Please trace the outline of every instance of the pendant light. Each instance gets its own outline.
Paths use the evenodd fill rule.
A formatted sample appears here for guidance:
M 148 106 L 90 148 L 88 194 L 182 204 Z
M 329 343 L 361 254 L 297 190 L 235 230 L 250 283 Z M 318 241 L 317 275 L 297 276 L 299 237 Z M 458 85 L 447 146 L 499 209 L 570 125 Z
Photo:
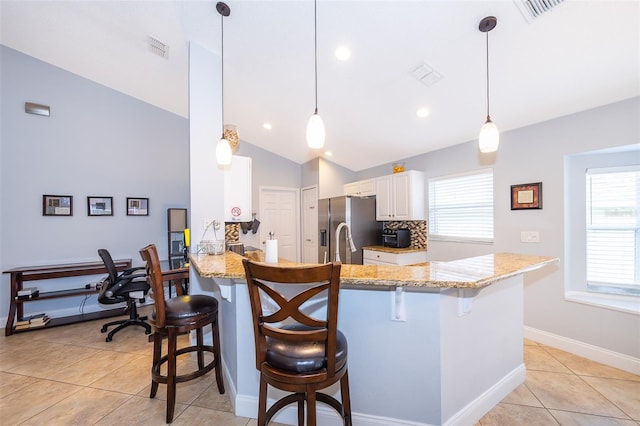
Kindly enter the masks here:
M 314 0 L 314 48 L 315 70 L 315 113 L 311 116 L 307 125 L 306 136 L 309 148 L 316 149 L 322 148 L 324 146 L 325 138 L 325 127 L 322 119 L 318 113 L 317 102 L 318 97 L 317 92 L 318 92 L 317 87 L 317 1 Z
M 221 16 L 221 82 L 221 119 L 222 135 L 216 146 L 216 158 L 218 165 L 225 166 L 231 164 L 232 153 L 229 141 L 225 139 L 224 128 L 224 17 L 230 16 L 230 9 L 228 5 L 223 2 L 218 2 L 216 5 L 216 9 Z
M 497 18 L 490 16 L 482 19 L 479 25 L 479 31 L 486 33 L 486 74 L 487 78 L 486 82 L 487 92 L 487 118 L 485 124 L 482 126 L 479 137 L 479 148 L 482 153 L 487 153 L 494 152 L 498 149 L 499 141 L 499 131 L 496 125 L 492 122 L 489 110 L 489 44 L 488 39 L 489 31 L 493 30 L 497 24 Z

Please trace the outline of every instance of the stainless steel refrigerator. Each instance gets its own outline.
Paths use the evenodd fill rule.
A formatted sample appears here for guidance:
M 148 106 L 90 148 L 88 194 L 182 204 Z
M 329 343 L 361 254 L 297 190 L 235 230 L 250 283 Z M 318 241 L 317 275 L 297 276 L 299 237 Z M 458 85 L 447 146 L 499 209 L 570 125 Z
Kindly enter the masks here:
M 349 264 L 363 264 L 363 254 L 362 247 L 381 244 L 383 222 L 376 222 L 375 217 L 375 197 L 363 197 L 341 196 L 332 198 L 320 199 L 318 204 L 319 208 L 318 222 L 319 226 L 319 264 L 335 260 L 335 252 L 336 248 L 335 233 L 340 223 L 345 222 L 350 229 L 356 252 L 351 252 L 349 243 L 347 239 L 347 231 L 344 227 L 340 233 L 340 258 L 342 263 Z

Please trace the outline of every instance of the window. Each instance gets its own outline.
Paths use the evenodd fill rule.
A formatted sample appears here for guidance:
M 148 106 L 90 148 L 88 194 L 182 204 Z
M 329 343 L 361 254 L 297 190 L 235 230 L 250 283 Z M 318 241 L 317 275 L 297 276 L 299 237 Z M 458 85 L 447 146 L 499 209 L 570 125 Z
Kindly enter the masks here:
M 586 176 L 586 258 L 586 267 L 587 290 L 596 292 L 640 295 L 640 166 L 587 169 Z
M 494 230 L 494 213 L 493 172 L 491 168 L 468 173 L 429 179 L 429 238 L 443 240 L 493 242 Z

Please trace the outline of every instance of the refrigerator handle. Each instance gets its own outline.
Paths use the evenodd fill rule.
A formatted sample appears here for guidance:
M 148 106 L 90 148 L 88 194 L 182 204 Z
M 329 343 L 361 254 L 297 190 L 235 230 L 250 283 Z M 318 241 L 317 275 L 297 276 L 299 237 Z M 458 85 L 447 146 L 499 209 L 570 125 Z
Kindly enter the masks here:
M 327 230 L 325 229 L 321 229 L 320 232 L 320 246 L 322 247 L 326 247 L 327 245 Z

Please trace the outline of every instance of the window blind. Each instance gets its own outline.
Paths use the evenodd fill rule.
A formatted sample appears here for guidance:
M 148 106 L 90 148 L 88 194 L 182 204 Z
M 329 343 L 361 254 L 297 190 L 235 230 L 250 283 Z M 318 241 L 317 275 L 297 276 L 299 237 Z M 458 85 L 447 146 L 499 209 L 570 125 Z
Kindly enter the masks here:
M 587 218 L 586 240 L 587 286 L 591 291 L 614 292 L 632 294 L 640 294 L 640 166 L 588 169 L 586 173 L 586 206 Z
M 464 240 L 473 241 L 492 242 L 494 234 L 493 172 L 491 168 L 464 174 L 429 179 L 429 237 L 436 239 Z

